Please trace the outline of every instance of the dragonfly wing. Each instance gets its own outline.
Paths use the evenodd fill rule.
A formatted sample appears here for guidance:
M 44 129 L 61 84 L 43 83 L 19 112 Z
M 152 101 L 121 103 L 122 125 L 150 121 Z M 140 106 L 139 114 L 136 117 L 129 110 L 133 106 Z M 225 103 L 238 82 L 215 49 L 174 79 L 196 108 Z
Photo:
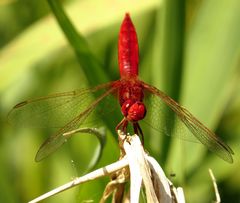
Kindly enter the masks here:
M 88 127 L 98 127 L 97 124 L 105 116 L 112 112 L 116 113 L 119 107 L 118 102 L 114 95 L 117 88 L 118 81 L 108 83 L 92 88 L 63 93 L 54 94 L 44 97 L 25 101 L 18 104 L 8 113 L 8 122 L 16 126 L 24 127 L 55 127 L 60 128 L 56 133 L 45 141 L 41 146 L 36 156 L 35 160 L 40 161 L 58 149 L 67 139 L 63 134 L 70 131 L 86 125 Z
M 155 129 L 162 131 L 169 135 L 172 133 L 178 133 L 186 135 L 189 135 L 189 131 L 203 144 L 210 150 L 218 155 L 219 157 L 228 162 L 231 163 L 233 162 L 232 154 L 234 154 L 231 148 L 227 145 L 218 137 L 211 131 L 199 121 L 186 109 L 180 105 L 170 97 L 161 91 L 154 87 L 146 83 L 142 82 L 144 88 L 146 92 L 150 98 L 147 102 L 147 110 L 148 110 L 146 118 Z M 178 131 L 171 132 L 172 129 L 167 128 L 166 122 L 162 122 L 159 124 L 161 121 L 157 118 L 167 114 L 170 113 L 170 118 L 168 118 L 167 123 L 173 124 L 173 121 L 178 127 L 173 129 Z
M 83 110 L 80 114 L 70 121 L 62 128 L 55 134 L 47 139 L 41 146 L 39 149 L 35 158 L 36 161 L 40 161 L 55 151 L 63 144 L 67 141 L 68 137 L 63 134 L 65 133 L 78 128 L 84 123 L 85 125 L 86 123 L 90 124 L 96 116 L 101 116 L 105 114 L 102 114 L 102 109 L 108 105 L 108 109 L 106 109 L 107 113 L 112 110 L 116 110 L 115 109 L 115 104 L 117 104 L 116 100 L 112 94 L 113 93 L 115 92 L 116 88 L 112 87 L 100 96 L 97 98 L 91 103 L 90 103 L 88 107 Z M 109 105 L 111 102 L 111 107 Z
M 111 82 L 106 84 L 100 85 L 94 88 L 84 89 L 69 92 L 53 94 L 48 96 L 30 100 L 25 101 L 18 104 L 10 111 L 8 115 L 8 119 L 9 123 L 17 127 L 55 127 L 59 128 L 61 127 L 74 118 L 84 109 L 91 103 L 96 99 L 95 94 L 99 92 L 105 91 L 111 87 Z

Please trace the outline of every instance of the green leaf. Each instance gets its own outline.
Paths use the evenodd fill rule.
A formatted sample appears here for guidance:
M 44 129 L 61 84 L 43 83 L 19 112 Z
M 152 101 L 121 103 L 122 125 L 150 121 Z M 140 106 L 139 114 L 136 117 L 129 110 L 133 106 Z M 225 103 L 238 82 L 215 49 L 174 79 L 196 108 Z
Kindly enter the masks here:
M 158 10 L 157 27 L 155 38 L 154 60 L 153 75 L 153 82 L 157 87 L 165 92 L 170 96 L 176 100 L 178 100 L 181 89 L 181 82 L 183 66 L 183 60 L 185 33 L 185 1 L 173 0 L 168 1 L 164 1 L 162 8 Z M 174 160 L 180 160 L 181 153 L 179 153 L 179 147 L 174 142 L 179 141 L 163 135 L 161 140 L 158 135 L 159 142 L 153 141 L 159 145 L 162 145 L 161 150 L 162 155 L 163 159 L 160 161 L 166 162 L 169 157 L 170 157 L 172 163 L 178 163 L 178 161 L 175 162 Z M 170 114 L 172 112 L 166 112 L 165 115 L 168 115 L 169 119 L 174 119 L 174 116 Z M 169 128 L 174 128 L 174 126 L 169 126 Z M 160 120 L 164 122 L 164 118 Z M 170 125 L 167 122 L 166 125 Z M 174 156 L 171 156 L 173 152 Z
M 81 34 L 77 32 L 76 28 L 74 27 L 69 19 L 65 13 L 59 1 L 53 0 L 48 0 L 48 2 L 60 26 L 69 42 L 75 51 L 76 54 L 78 58 L 79 62 L 85 73 L 91 85 L 95 86 L 96 85 L 102 83 L 100 82 L 105 82 L 109 81 L 109 79 L 104 71 L 103 64 L 102 66 L 98 60 L 97 62 L 97 60 L 91 51 L 85 39 Z

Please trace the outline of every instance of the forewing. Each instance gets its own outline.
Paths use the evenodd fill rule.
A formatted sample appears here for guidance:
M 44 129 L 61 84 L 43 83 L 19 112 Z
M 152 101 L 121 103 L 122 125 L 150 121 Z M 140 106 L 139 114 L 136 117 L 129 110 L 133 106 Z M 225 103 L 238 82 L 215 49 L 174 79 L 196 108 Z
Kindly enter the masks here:
M 111 83 L 107 83 L 93 88 L 85 89 L 62 93 L 54 94 L 44 97 L 36 98 L 38 99 L 27 100 L 18 104 L 10 111 L 8 115 L 8 119 L 9 123 L 15 126 L 20 127 L 56 127 L 60 128 L 81 113 L 87 106 L 93 102 L 96 98 L 95 94 L 105 91 L 111 87 Z
M 13 124 L 22 127 L 26 126 L 31 127 L 56 127 L 60 128 L 55 134 L 47 139 L 41 146 L 36 156 L 35 160 L 40 161 L 58 149 L 67 139 L 63 134 L 70 131 L 84 126 L 91 127 L 98 127 L 99 124 L 104 117 L 108 117 L 116 114 L 118 110 L 120 113 L 118 101 L 115 97 L 115 93 L 117 89 L 117 85 L 113 86 L 113 82 L 97 86 L 94 88 L 85 89 L 69 92 L 49 95 L 49 96 L 22 102 L 16 105 L 10 112 L 8 116 L 8 121 Z
M 221 158 L 226 161 L 232 163 L 233 161 L 232 154 L 234 154 L 231 148 L 227 145 L 218 137 L 211 131 L 193 116 L 188 110 L 181 106 L 166 94 L 154 87 L 143 82 L 142 83 L 146 92 L 146 97 L 147 115 L 144 120 L 155 129 L 164 133 L 168 135 L 175 134 L 180 134 L 180 138 L 181 137 L 188 139 L 188 136 L 192 141 L 191 134 L 195 136 L 195 138 L 203 144 L 210 150 L 215 153 Z

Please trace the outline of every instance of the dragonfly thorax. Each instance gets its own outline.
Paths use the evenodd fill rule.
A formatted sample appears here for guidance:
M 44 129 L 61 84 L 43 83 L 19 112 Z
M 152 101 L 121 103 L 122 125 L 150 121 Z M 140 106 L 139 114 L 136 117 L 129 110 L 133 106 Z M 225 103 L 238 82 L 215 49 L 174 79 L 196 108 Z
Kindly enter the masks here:
M 120 106 L 122 106 L 126 100 L 133 100 L 131 101 L 135 102 L 137 101 L 142 102 L 144 97 L 143 89 L 142 85 L 138 82 L 134 80 L 121 80 L 121 86 L 119 88 L 118 95 Z
M 129 80 L 123 81 L 122 79 L 122 84 L 120 88 L 119 89 L 119 100 L 121 107 L 121 111 L 124 116 L 128 121 L 135 122 L 141 120 L 145 117 L 146 113 L 146 108 L 143 102 L 143 99 L 144 97 L 142 85 L 134 80 Z

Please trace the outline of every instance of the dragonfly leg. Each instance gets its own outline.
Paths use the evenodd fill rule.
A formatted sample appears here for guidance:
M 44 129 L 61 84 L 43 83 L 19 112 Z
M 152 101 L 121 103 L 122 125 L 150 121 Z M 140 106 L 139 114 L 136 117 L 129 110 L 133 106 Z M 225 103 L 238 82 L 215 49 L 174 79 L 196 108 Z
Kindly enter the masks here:
M 120 160 L 123 156 L 124 158 L 125 152 L 123 146 L 123 144 L 127 137 L 126 132 L 127 134 L 127 130 L 128 120 L 124 117 L 121 122 L 117 125 L 115 129 L 116 129 L 116 131 L 120 130 L 124 133 L 122 137 L 121 134 L 118 134 L 118 138 L 120 150 Z
M 144 136 L 141 128 L 139 124 L 138 123 L 138 122 L 134 123 L 133 122 L 134 132 L 135 134 L 139 135 L 140 133 L 141 136 L 142 144 L 144 147 Z
M 125 117 L 121 120 L 121 122 L 116 126 L 115 130 L 118 131 L 120 129 L 125 135 L 127 131 L 127 129 L 128 122 Z

